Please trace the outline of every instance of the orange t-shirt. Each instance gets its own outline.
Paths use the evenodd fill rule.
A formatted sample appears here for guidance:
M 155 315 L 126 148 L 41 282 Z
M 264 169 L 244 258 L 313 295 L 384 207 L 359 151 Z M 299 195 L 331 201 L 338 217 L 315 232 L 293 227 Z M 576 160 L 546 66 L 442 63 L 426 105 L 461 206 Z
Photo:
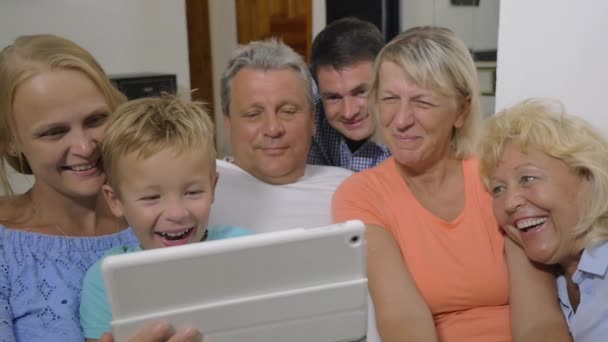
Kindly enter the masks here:
M 352 219 L 359 219 L 366 223 L 383 227 L 392 233 L 399 245 L 404 259 L 420 292 L 432 312 L 440 341 L 475 342 L 511 341 L 508 299 L 508 274 L 504 254 L 503 237 L 493 215 L 490 196 L 485 190 L 478 173 L 478 160 L 470 158 L 462 162 L 465 185 L 465 206 L 460 215 L 451 222 L 447 222 L 435 216 L 418 202 L 401 176 L 394 158 L 389 158 L 378 166 L 355 174 L 349 178 L 337 189 L 333 199 L 333 215 L 336 222 Z

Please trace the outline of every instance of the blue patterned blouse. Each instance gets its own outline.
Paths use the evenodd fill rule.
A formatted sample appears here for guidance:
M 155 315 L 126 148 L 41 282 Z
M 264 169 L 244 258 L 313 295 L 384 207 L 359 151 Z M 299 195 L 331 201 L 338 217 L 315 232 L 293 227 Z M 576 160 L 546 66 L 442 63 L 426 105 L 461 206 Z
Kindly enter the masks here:
M 0 224 L 0 342 L 29 341 L 35 342 L 42 341 L 82 342 L 84 339 L 79 320 L 79 305 L 82 281 L 87 270 L 110 248 L 120 245 L 138 245 L 138 241 L 130 228 L 112 235 L 97 237 L 66 237 L 41 234 L 9 229 Z

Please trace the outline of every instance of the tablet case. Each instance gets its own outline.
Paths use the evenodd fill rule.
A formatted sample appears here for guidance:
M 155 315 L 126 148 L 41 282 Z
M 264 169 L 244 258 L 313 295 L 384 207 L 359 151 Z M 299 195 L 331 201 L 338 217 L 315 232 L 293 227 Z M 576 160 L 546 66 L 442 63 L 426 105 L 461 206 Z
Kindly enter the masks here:
M 307 229 L 301 228 L 236 238 L 132 253 L 107 257 L 102 263 L 106 287 L 113 314 L 112 329 L 116 341 L 126 341 L 142 327 L 157 320 L 165 320 L 177 327 L 188 325 L 196 327 L 203 333 L 205 342 L 267 342 L 271 341 L 312 342 L 364 341 L 367 327 L 367 280 L 365 270 L 365 227 L 361 221 L 349 221 L 341 224 Z

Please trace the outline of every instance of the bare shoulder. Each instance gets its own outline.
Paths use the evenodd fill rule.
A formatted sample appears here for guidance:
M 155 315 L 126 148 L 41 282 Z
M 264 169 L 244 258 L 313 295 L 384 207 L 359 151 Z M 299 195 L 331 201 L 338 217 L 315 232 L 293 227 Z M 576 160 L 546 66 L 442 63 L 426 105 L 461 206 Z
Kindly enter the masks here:
M 0 196 L 0 224 L 12 228 L 16 226 L 20 226 L 26 218 L 27 213 L 26 198 L 22 195 L 14 195 L 10 196 Z
M 16 197 L 17 196 L 0 196 L 0 223 L 3 224 L 7 221 L 8 218 L 14 210 L 14 201 Z

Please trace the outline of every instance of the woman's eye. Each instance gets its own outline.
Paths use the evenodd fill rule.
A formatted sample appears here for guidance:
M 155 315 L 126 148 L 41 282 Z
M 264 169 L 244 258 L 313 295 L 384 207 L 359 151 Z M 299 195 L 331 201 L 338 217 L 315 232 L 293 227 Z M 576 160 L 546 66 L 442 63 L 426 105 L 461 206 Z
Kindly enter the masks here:
M 524 184 L 528 184 L 535 180 L 537 178 L 533 176 L 522 176 L 521 179 L 521 183 Z
M 393 96 L 386 96 L 381 98 L 381 101 L 385 103 L 395 103 L 397 101 L 397 97 Z
M 503 186 L 493 186 L 491 190 L 493 196 L 496 197 L 502 193 L 504 192 L 505 187 Z
M 431 103 L 426 101 L 420 100 L 419 100 L 415 102 L 422 108 L 428 109 L 429 108 L 433 107 L 435 106 Z
M 101 115 L 96 115 L 87 119 L 86 124 L 89 127 L 97 127 L 103 125 L 107 120 L 108 115 L 106 114 L 99 114 Z
M 67 129 L 63 128 L 55 128 L 48 130 L 39 134 L 39 137 L 46 138 L 58 138 L 60 137 L 67 132 Z

